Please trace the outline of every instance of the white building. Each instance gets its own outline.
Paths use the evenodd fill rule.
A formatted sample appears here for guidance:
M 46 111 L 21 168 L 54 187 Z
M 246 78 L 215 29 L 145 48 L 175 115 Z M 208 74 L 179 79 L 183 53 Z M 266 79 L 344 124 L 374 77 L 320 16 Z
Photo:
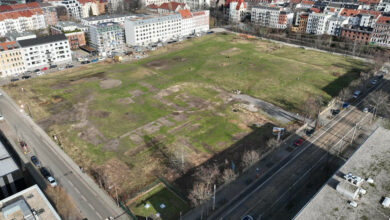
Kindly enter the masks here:
M 182 23 L 181 14 L 169 14 L 171 15 L 157 16 L 147 16 L 143 17 L 131 18 L 125 21 L 125 29 L 126 43 L 129 45 L 147 45 L 158 42 L 162 42 L 171 40 L 176 39 L 181 36 Z
M 309 14 L 306 30 L 306 33 L 311 34 L 321 35 L 325 33 L 328 20 L 331 16 L 332 15 L 329 15 L 321 13 L 313 13 Z
M 124 1 L 122 0 L 108 0 L 109 12 L 114 13 L 118 12 L 122 12 L 124 8 Z
M 229 7 L 229 20 L 234 23 L 239 22 L 245 17 L 246 9 L 246 3 L 242 0 L 240 0 L 236 2 L 230 2 Z
M 18 41 L 22 49 L 22 56 L 27 70 L 33 70 L 38 69 L 43 67 L 47 67 L 54 64 L 60 64 L 71 63 L 72 59 L 71 52 L 68 40 L 62 33 L 58 35 L 54 35 Z
M 6 42 L 0 43 L 0 77 L 4 77 L 16 75 L 24 73 L 26 71 L 25 68 L 24 62 L 21 53 L 21 49 L 19 44 L 15 41 L 8 41 Z M 0 147 L 1 149 L 1 144 Z
M 326 34 L 336 36 L 340 36 L 341 34 L 341 29 L 344 25 L 348 24 L 348 19 L 345 17 L 339 17 L 333 16 L 328 19 L 326 27 Z
M 110 54 L 114 51 L 117 51 L 123 49 L 124 43 L 123 29 L 121 27 L 119 23 L 111 22 L 102 23 L 95 25 L 91 25 L 89 28 L 90 47 L 91 46 L 96 49 L 101 55 L 106 54 Z
M 80 14 L 82 18 L 90 17 L 90 11 L 91 11 L 93 16 L 95 16 L 99 15 L 99 11 L 98 4 L 93 0 L 78 0 L 80 3 L 81 8 L 80 9 Z
M 294 14 L 290 12 L 284 10 L 286 9 L 277 7 L 261 6 L 256 6 L 258 7 L 253 7 L 251 13 L 251 22 L 257 25 L 267 27 L 281 29 L 286 29 L 288 25 L 292 23 Z
M 195 10 L 208 9 L 210 6 L 210 0 L 180 0 L 180 2 L 187 4 L 191 9 Z
M 37 30 L 46 28 L 45 16 L 40 8 L 36 8 L 34 9 L 29 9 L 21 11 L 17 11 L 5 12 L 0 13 L 0 36 L 4 36 L 8 32 L 24 32 L 30 30 Z
M 181 16 L 181 36 L 186 36 L 202 32 L 207 32 L 209 29 L 209 11 L 207 10 L 195 12 L 192 12 L 192 13 L 188 10 L 180 10 L 179 12 Z
M 80 20 L 81 16 L 81 5 L 79 1 L 77 0 L 64 0 L 60 1 L 51 1 L 51 3 L 57 6 L 64 6 L 67 10 L 68 14 L 73 18 L 77 20 Z
M 119 23 L 122 27 L 124 24 L 126 19 L 135 18 L 136 16 L 132 14 L 112 14 L 110 15 L 101 15 L 99 16 L 89 17 L 81 19 L 81 24 L 86 26 L 95 25 L 102 23 L 106 23 L 111 22 Z

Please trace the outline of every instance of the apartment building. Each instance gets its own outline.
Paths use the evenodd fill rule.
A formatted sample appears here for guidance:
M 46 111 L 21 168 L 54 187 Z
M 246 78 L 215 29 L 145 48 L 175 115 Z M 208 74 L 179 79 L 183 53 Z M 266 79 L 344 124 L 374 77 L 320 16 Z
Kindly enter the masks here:
M 371 27 L 354 27 L 351 25 L 347 25 L 343 27 L 342 26 L 341 34 L 340 36 L 344 38 L 353 42 L 355 42 L 363 44 L 368 44 L 370 41 L 373 30 Z
M 191 9 L 195 10 L 208 9 L 210 6 L 210 0 L 181 0 L 180 2 L 184 3 L 190 7 Z
M 344 25 L 348 24 L 348 20 L 346 17 L 342 17 L 332 16 L 328 19 L 326 26 L 326 29 L 325 33 L 329 35 L 338 36 L 342 35 L 341 34 L 341 30 Z
M 77 49 L 81 46 L 82 46 L 86 45 L 85 32 L 83 31 L 84 27 L 80 27 L 80 25 L 76 23 L 67 21 L 65 22 L 58 22 L 56 26 L 51 26 L 51 32 L 53 35 L 58 34 L 65 34 L 66 38 L 68 39 L 69 43 L 71 49 Z
M 157 9 L 157 13 L 161 14 L 170 13 L 178 12 L 179 10 L 190 9 L 190 7 L 184 3 L 174 2 L 167 2 L 162 4 L 155 9 Z
M 251 22 L 257 25 L 267 27 L 281 29 L 286 29 L 288 25 L 292 23 L 293 15 L 293 13 L 284 10 L 283 8 L 266 6 L 260 6 L 252 8 L 251 17 Z
M 372 35 L 371 40 L 372 43 L 379 46 L 390 47 L 390 17 L 381 15 L 377 20 L 374 26 Z
M 124 1 L 122 0 L 108 0 L 108 9 L 110 13 L 122 12 L 124 8 Z
M 99 15 L 99 10 L 98 3 L 96 1 L 92 0 L 78 0 L 80 3 L 81 8 L 80 9 L 80 13 L 82 18 L 90 17 L 90 12 L 92 12 L 92 16 L 96 16 Z
M 131 18 L 125 21 L 125 27 L 126 43 L 129 45 L 147 45 L 158 42 L 162 42 L 171 40 L 176 39 L 181 36 L 182 20 L 180 14 L 168 14 L 170 15 L 154 16 L 148 16 L 133 18 Z
M 332 16 L 330 15 L 329 15 L 321 13 L 312 13 L 310 14 L 309 15 L 306 29 L 306 33 L 311 34 L 321 35 L 325 33 L 326 33 L 328 19 Z
M 181 36 L 186 36 L 202 32 L 207 32 L 209 29 L 209 11 L 207 10 L 195 12 L 192 12 L 192 13 L 188 10 L 179 10 L 179 12 L 181 16 Z
M 24 73 L 26 71 L 25 68 L 20 46 L 16 41 L 12 41 L 8 42 L 0 43 L 0 77 L 4 77 L 16 75 Z
M 90 46 L 94 48 L 101 54 L 110 54 L 114 51 L 123 49 L 124 43 L 124 33 L 123 29 L 119 23 L 111 22 L 105 23 L 100 23 L 96 25 L 90 25 L 89 30 Z
M 63 64 L 72 62 L 72 58 L 71 54 L 70 47 L 68 40 L 63 33 L 58 35 L 56 35 L 34 38 L 36 39 L 30 39 L 18 41 L 22 49 L 22 56 L 25 64 L 26 70 L 34 70 L 40 68 L 49 66 L 55 64 Z
M 245 4 L 244 0 L 238 0 L 229 3 L 229 20 L 234 23 L 242 21 L 245 17 L 246 13 L 246 2 Z
M 98 25 L 96 24 L 105 23 L 111 22 L 118 23 L 122 26 L 124 25 L 125 21 L 125 20 L 137 17 L 133 14 L 112 14 L 110 15 L 103 15 L 91 17 L 83 18 L 81 20 L 81 24 L 85 26 Z
M 46 28 L 45 16 L 44 15 L 42 9 L 38 8 L 34 8 L 36 9 L 31 9 L 14 11 L 0 12 L 0 36 L 4 36 L 8 32 L 23 32 L 31 30 L 37 30 Z
M 80 20 L 81 18 L 81 5 L 79 1 L 77 0 L 63 0 L 61 1 L 50 1 L 51 4 L 58 6 L 64 6 L 66 9 L 69 16 L 76 20 Z

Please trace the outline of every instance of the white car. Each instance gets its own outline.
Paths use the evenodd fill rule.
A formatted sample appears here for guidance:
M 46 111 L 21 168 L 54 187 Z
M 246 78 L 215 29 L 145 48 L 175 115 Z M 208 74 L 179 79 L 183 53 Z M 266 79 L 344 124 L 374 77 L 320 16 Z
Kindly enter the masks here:
M 40 71 L 36 73 L 38 77 L 39 76 L 44 74 L 44 72 L 42 71 Z
M 50 176 L 48 177 L 47 178 L 47 179 L 49 182 L 52 188 L 53 187 L 57 186 L 57 183 L 55 179 L 51 176 Z
M 0 121 L 3 121 L 4 120 L 4 116 L 0 113 Z
M 4 94 L 0 93 L 0 97 Z
M 64 67 L 58 67 L 58 70 L 64 70 Z

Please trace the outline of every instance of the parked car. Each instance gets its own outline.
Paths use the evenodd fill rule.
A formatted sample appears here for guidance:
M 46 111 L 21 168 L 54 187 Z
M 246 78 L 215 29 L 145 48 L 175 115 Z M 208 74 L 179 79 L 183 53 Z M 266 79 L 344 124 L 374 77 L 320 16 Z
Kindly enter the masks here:
M 372 80 L 371 83 L 372 85 L 376 85 L 377 81 L 376 79 Z
M 353 94 L 353 98 L 356 98 L 354 99 L 358 98 L 361 93 L 361 91 L 360 90 L 356 90 Z
M 368 111 L 369 111 L 367 107 L 366 106 L 363 110 L 364 113 L 368 113 Z
M 31 156 L 31 160 L 34 165 L 38 167 L 40 167 L 40 163 L 37 157 L 35 156 Z
M 301 146 L 303 144 L 304 140 L 303 138 L 299 138 L 299 139 L 295 141 L 293 145 L 296 147 Z
M 73 68 L 74 66 L 75 65 L 69 64 L 65 66 L 67 67 L 65 68 Z
M 41 166 L 40 171 L 43 177 L 44 176 L 46 178 L 51 176 L 50 172 L 44 167 L 42 167 Z
M 333 116 L 335 116 L 339 114 L 340 113 L 340 109 L 331 109 L 330 111 Z
M 43 75 L 45 73 L 43 71 L 39 71 L 38 73 L 37 71 L 37 76 Z
M 58 70 L 64 70 L 64 67 L 58 67 Z
M 45 67 L 41 69 L 41 71 L 45 71 L 48 70 L 48 67 Z
M 0 97 L 4 94 L 0 93 Z
M 313 129 L 306 129 L 305 131 L 306 135 L 310 137 L 315 131 L 314 127 Z
M 9 81 L 14 82 L 19 80 L 19 78 L 18 78 L 11 78 L 11 80 Z
M 50 176 L 48 177 L 47 178 L 47 179 L 49 182 L 52 188 L 53 187 L 57 186 L 57 183 L 55 179 L 51 176 Z
M 57 68 L 57 65 L 50 65 L 50 69 Z
M 24 79 L 28 79 L 32 77 L 29 75 L 24 75 L 20 78 Z
M 39 69 L 35 69 L 34 72 L 39 72 L 41 70 Z
M 384 75 L 382 74 L 378 76 L 378 80 L 379 80 L 383 79 Z
M 81 64 L 89 64 L 91 62 L 88 60 L 84 61 L 82 61 Z
M 349 106 L 349 102 L 344 102 L 342 106 L 343 109 L 347 108 Z
M 4 119 L 4 115 L 3 117 L 2 113 L 0 113 L 0 121 L 3 121 Z
M 96 59 L 92 59 L 91 62 L 93 63 L 98 61 L 97 57 Z
M 245 216 L 240 220 L 253 220 L 253 217 L 249 215 L 247 215 Z

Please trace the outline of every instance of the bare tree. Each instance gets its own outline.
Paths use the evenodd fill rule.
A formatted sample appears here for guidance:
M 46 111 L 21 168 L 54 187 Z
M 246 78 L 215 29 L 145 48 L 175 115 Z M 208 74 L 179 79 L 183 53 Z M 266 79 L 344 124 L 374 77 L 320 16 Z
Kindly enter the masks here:
M 315 129 L 318 129 L 319 124 L 319 120 L 318 120 L 320 113 L 321 107 L 322 107 L 324 103 L 322 97 L 320 96 L 313 96 L 315 97 L 311 97 L 307 98 L 304 104 L 303 108 L 305 115 L 310 116 L 308 117 L 313 118 L 316 120 Z
M 258 152 L 254 150 L 250 150 L 252 151 L 247 151 L 243 154 L 242 159 L 243 166 L 246 168 L 251 166 L 257 162 L 260 158 L 260 156 Z
M 373 107 L 373 110 L 374 118 L 376 114 L 380 114 L 387 117 L 390 116 L 390 102 L 389 95 L 385 92 L 381 90 L 379 91 L 377 91 L 370 93 L 364 101 L 367 106 L 369 106 Z
M 339 94 L 338 97 L 341 101 L 347 101 L 352 95 L 352 91 L 350 87 L 346 87 L 342 89 Z
M 268 147 L 272 150 L 276 148 L 277 147 L 279 143 L 278 142 L 275 138 L 270 138 L 267 142 L 266 144 L 267 146 Z
M 220 171 L 216 164 L 206 167 L 204 165 L 197 169 L 196 173 L 194 174 L 196 178 L 197 179 L 201 182 L 207 184 L 205 185 L 209 186 L 215 183 L 220 174 Z
M 170 162 L 175 168 L 179 170 L 183 173 L 185 172 L 187 167 L 188 167 L 188 153 L 184 148 L 184 146 L 182 146 L 174 149 L 174 152 L 170 153 Z
M 212 191 L 211 186 L 206 184 L 207 183 L 199 182 L 197 183 L 195 183 L 193 188 L 189 195 L 189 198 L 192 203 L 196 206 L 201 204 L 210 199 L 212 195 Z
M 230 168 L 226 169 L 225 169 L 222 175 L 222 178 L 225 184 L 227 184 L 233 181 L 237 178 L 237 174 Z
M 48 187 L 45 191 L 48 197 L 52 202 L 62 219 L 69 219 L 80 220 L 83 218 L 82 217 L 78 211 L 73 201 L 66 192 L 61 186 L 59 186 L 52 188 L 53 187 Z

